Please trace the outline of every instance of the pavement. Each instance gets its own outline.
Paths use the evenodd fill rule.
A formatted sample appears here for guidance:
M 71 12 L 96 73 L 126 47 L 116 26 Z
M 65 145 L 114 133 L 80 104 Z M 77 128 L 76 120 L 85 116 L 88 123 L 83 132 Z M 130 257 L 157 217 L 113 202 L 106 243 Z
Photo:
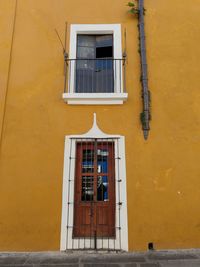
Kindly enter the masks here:
M 151 251 L 140 253 L 108 252 L 110 253 L 102 252 L 98 252 L 96 253 L 87 251 L 77 252 L 46 252 L 14 253 L 6 252 L 0 253 L 0 267 L 17 267 L 21 266 L 26 267 L 94 267 L 160 267 L 200 267 L 200 249 L 193 249 L 189 250 L 182 250 L 160 251 Z

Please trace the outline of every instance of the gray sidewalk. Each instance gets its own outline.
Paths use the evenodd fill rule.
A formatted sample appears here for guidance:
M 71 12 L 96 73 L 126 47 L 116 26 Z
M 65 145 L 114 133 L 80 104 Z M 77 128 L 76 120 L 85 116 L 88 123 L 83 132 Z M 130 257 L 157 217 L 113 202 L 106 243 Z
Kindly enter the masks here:
M 16 253 L 9 253 L 5 252 L 0 254 L 0 267 L 15 267 L 19 266 L 30 267 L 34 267 L 38 266 L 45 267 L 51 266 L 52 267 L 95 267 L 159 267 L 200 267 L 200 250 L 193 250 L 155 251 L 143 253 L 106 253 L 101 252 L 95 254 L 90 252 L 73 252 L 69 253 L 59 252 L 50 252 Z

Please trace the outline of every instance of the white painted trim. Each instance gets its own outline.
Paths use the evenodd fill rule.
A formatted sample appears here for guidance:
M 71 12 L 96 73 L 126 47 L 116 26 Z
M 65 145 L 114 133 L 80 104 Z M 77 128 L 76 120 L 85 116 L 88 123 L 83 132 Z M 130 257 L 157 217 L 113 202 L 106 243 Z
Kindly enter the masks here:
M 122 59 L 121 26 L 120 24 L 72 24 L 70 30 L 70 40 L 69 55 L 69 59 L 77 59 L 77 34 L 113 34 L 113 48 L 114 46 L 113 55 L 114 59 Z M 117 100 L 113 98 L 114 103 L 111 101 L 106 101 L 107 98 L 109 98 L 109 94 L 104 94 L 104 101 L 96 99 L 90 98 L 88 100 L 84 99 L 84 93 L 79 95 L 79 100 L 70 98 L 67 102 L 69 104 L 123 104 L 123 99 Z M 114 94 L 122 94 L 123 90 L 123 79 L 122 68 L 123 70 L 122 62 L 120 62 L 114 66 L 114 73 L 118 74 L 114 80 L 114 93 L 111 97 L 115 97 Z M 75 94 L 75 65 L 74 61 L 71 61 L 71 66 L 69 71 L 68 76 L 70 75 L 70 78 L 68 80 L 68 94 L 64 94 L 63 97 L 64 100 L 71 95 Z M 128 95 L 126 93 L 126 100 Z
M 128 96 L 128 94 L 126 93 L 63 93 L 63 98 L 66 103 L 74 105 L 72 104 L 86 105 L 84 104 L 91 105 L 108 105 L 123 104 L 123 102 L 127 100 Z
M 64 158 L 64 163 L 63 178 L 63 182 L 62 199 L 62 211 L 61 228 L 61 236 L 60 249 L 61 251 L 66 249 L 66 241 L 67 237 L 66 232 L 67 218 L 67 209 L 65 208 L 66 204 L 66 198 L 68 190 L 67 175 L 69 163 L 69 157 L 67 153 L 66 153 L 70 147 L 70 140 L 69 138 L 65 138 Z
M 116 238 L 103 239 L 103 244 L 105 250 L 109 244 L 109 249 L 121 249 L 128 252 L 128 241 L 127 210 L 127 202 L 126 181 L 125 146 L 125 140 L 124 136 L 118 135 L 109 135 L 102 132 L 99 128 L 96 121 L 96 114 L 94 114 L 94 120 L 92 128 L 86 133 L 82 135 L 71 135 L 65 137 L 64 165 L 63 178 L 63 185 L 62 208 L 61 235 L 60 246 L 60 250 L 64 252 L 67 248 L 69 249 L 73 249 L 83 248 L 88 245 L 88 249 L 90 246 L 90 239 L 79 239 L 79 242 L 76 238 L 72 239 L 72 231 L 71 227 L 68 231 L 68 237 L 67 234 L 67 217 L 68 219 L 68 225 L 73 226 L 73 212 L 74 206 L 70 205 L 68 211 L 67 198 L 69 192 L 71 194 L 70 199 L 73 203 L 74 193 L 74 182 L 69 183 L 69 179 L 72 180 L 74 179 L 75 169 L 75 160 L 71 161 L 71 166 L 70 164 L 69 157 L 75 158 L 76 150 L 76 143 L 77 139 L 81 139 L 83 141 L 89 138 L 109 138 L 115 142 L 115 173 L 116 181 L 121 179 L 123 181 L 119 183 L 116 182 L 116 192 L 120 193 L 120 200 L 118 193 L 116 193 L 116 204 L 119 200 L 123 203 L 120 207 L 120 217 L 121 233 L 118 231 L 116 231 Z M 116 226 L 120 225 L 119 224 L 119 210 L 116 206 Z M 102 239 L 97 240 L 97 248 L 102 246 Z M 120 241 L 119 232 L 121 236 L 121 244 L 120 246 L 119 239 Z M 116 158 L 117 154 L 120 158 L 120 160 Z
M 77 34 L 113 34 L 113 39 L 114 55 L 113 53 L 114 58 L 122 58 L 122 53 L 121 34 L 121 25 L 119 24 L 73 24 L 71 25 L 70 34 L 70 44 L 69 57 L 70 59 L 74 59 L 76 58 L 77 40 Z
M 121 136 L 119 140 L 119 155 L 121 155 L 121 163 L 119 167 L 119 176 L 121 180 L 122 178 L 121 189 L 121 198 L 120 198 L 122 203 L 121 216 L 122 220 L 121 225 L 122 223 L 122 228 L 121 233 L 123 237 L 121 240 L 122 242 L 121 247 L 126 251 L 128 251 L 128 224 L 127 205 L 127 193 L 126 174 L 126 167 L 125 148 L 125 137 L 123 136 Z

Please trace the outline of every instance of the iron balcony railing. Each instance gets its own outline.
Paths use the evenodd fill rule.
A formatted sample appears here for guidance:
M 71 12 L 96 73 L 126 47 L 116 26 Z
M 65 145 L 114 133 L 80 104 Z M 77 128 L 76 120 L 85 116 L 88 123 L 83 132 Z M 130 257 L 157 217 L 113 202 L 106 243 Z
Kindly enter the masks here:
M 89 59 L 82 58 L 80 59 L 65 59 L 65 78 L 64 93 L 126 93 L 126 58 L 120 59 L 107 58 Z

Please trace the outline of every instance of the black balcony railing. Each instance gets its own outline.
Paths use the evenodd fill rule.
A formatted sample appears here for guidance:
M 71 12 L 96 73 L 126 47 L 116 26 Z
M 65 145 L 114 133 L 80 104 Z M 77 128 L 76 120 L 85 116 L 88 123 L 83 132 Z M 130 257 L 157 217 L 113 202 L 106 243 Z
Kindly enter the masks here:
M 65 85 L 64 89 L 64 93 L 121 93 L 126 92 L 126 81 L 125 77 L 126 73 L 126 63 L 125 59 L 102 58 L 96 59 L 86 59 L 66 59 L 65 63 L 66 65 Z

